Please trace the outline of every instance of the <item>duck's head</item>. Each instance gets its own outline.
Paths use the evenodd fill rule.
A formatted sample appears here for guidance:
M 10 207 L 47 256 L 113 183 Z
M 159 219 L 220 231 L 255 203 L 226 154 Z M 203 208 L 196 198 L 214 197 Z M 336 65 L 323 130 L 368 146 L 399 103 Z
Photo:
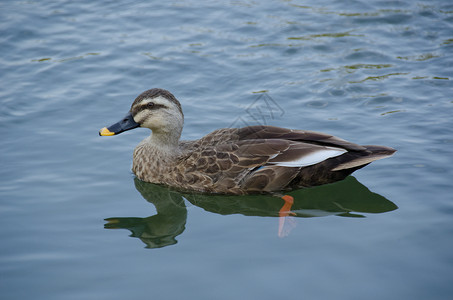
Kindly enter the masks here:
M 142 93 L 135 99 L 128 114 L 120 121 L 108 127 L 105 127 L 100 130 L 99 135 L 104 136 L 109 136 L 119 134 L 125 131 L 139 127 L 143 127 L 151 129 L 154 135 L 165 135 L 174 136 L 179 139 L 183 126 L 184 118 L 181 106 L 178 100 L 168 91 L 163 89 L 153 88 Z

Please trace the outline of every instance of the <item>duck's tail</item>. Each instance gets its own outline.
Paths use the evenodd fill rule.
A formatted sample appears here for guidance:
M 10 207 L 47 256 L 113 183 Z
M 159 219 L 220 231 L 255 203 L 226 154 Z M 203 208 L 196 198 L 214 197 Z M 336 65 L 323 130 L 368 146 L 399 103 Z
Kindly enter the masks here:
M 352 159 L 341 163 L 330 171 L 337 171 L 349 169 L 353 169 L 355 170 L 364 166 L 374 161 L 392 156 L 396 151 L 396 150 L 390 147 L 373 145 L 363 145 L 367 149 L 364 151 L 359 151 L 360 155 L 358 155 Z
M 355 171 L 364 167 L 373 161 L 388 157 L 394 154 L 396 150 L 392 148 L 383 146 L 368 145 L 363 147 L 366 149 L 359 151 L 349 151 L 339 156 L 328 159 L 320 163 L 310 166 L 302 168 L 297 175 L 287 187 L 290 188 L 295 188 L 315 186 L 334 182 L 342 180 Z

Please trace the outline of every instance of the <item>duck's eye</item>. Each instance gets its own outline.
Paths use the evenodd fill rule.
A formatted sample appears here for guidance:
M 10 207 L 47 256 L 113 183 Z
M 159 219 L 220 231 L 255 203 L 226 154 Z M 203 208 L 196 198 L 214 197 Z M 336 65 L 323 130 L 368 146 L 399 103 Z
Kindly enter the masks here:
M 155 105 L 155 103 L 153 102 L 148 102 L 147 105 L 148 108 L 153 108 Z

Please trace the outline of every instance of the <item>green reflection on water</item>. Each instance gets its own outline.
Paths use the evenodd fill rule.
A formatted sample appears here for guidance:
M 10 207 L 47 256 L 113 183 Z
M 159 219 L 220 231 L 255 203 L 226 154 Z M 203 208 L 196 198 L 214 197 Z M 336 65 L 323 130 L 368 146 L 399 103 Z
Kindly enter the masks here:
M 392 76 L 402 75 L 406 75 L 410 73 L 404 73 L 398 72 L 396 73 L 392 73 L 379 76 L 370 76 L 362 80 L 358 81 L 349 81 L 349 83 L 363 83 L 363 82 L 371 80 L 372 81 L 377 81 L 381 80 L 386 79 Z
M 352 65 L 347 65 L 336 68 L 331 68 L 321 69 L 320 72 L 329 72 L 339 70 L 346 70 L 346 72 L 351 73 L 352 73 L 356 70 L 365 69 L 377 69 L 390 68 L 394 66 L 391 64 L 354 64 Z
M 389 68 L 393 66 L 392 64 L 356 64 L 352 65 L 347 65 L 343 67 L 346 69 L 376 69 Z
M 365 35 L 355 35 L 350 33 L 350 31 L 346 32 L 338 33 L 333 33 L 315 34 L 298 37 L 289 37 L 286 39 L 291 40 L 312 40 L 318 38 L 325 38 L 323 37 L 332 38 L 348 37 L 352 36 L 357 37 L 362 37 Z
M 157 214 L 146 218 L 128 217 L 121 217 L 107 218 L 105 228 L 112 229 L 127 229 L 132 232 L 131 236 L 138 238 L 144 242 L 147 248 L 158 248 L 175 244 L 177 236 L 184 231 L 187 218 L 186 200 L 192 204 L 209 212 L 223 215 L 240 214 L 247 216 L 278 217 L 283 221 L 280 211 L 285 203 L 281 198 L 269 195 L 251 195 L 239 196 L 211 195 L 191 193 L 182 193 L 166 187 L 144 182 L 134 179 L 135 185 L 137 189 L 145 199 L 156 207 Z M 353 177 L 350 176 L 341 182 L 307 189 L 302 189 L 289 193 L 294 199 L 294 203 L 291 208 L 291 217 L 307 218 L 334 215 L 346 217 L 365 217 L 362 213 L 383 213 L 397 209 L 396 205 L 382 196 L 372 192 Z
M 398 59 L 412 61 L 425 61 L 434 58 L 440 57 L 440 55 L 436 55 L 431 53 L 425 53 L 423 54 L 411 56 L 397 56 L 396 58 Z
M 382 117 L 384 115 L 396 113 L 401 112 L 405 112 L 405 110 L 392 110 L 394 111 L 390 111 L 382 113 L 381 112 Z
M 60 59 L 56 59 L 45 57 L 47 58 L 33 59 L 30 61 L 34 62 L 43 62 L 47 61 L 52 62 L 65 62 L 74 60 L 83 59 L 88 56 L 91 56 L 100 55 L 101 53 L 90 52 L 83 55 L 72 57 L 64 58 Z

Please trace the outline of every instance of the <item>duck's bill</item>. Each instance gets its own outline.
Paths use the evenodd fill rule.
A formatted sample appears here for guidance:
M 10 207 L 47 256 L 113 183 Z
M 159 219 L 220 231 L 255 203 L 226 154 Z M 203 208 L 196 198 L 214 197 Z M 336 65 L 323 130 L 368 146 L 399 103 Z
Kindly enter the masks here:
M 119 134 L 125 131 L 133 129 L 139 127 L 140 125 L 134 121 L 133 117 L 131 113 L 128 113 L 122 120 L 108 127 L 105 127 L 100 130 L 99 133 L 100 136 L 110 136 Z

